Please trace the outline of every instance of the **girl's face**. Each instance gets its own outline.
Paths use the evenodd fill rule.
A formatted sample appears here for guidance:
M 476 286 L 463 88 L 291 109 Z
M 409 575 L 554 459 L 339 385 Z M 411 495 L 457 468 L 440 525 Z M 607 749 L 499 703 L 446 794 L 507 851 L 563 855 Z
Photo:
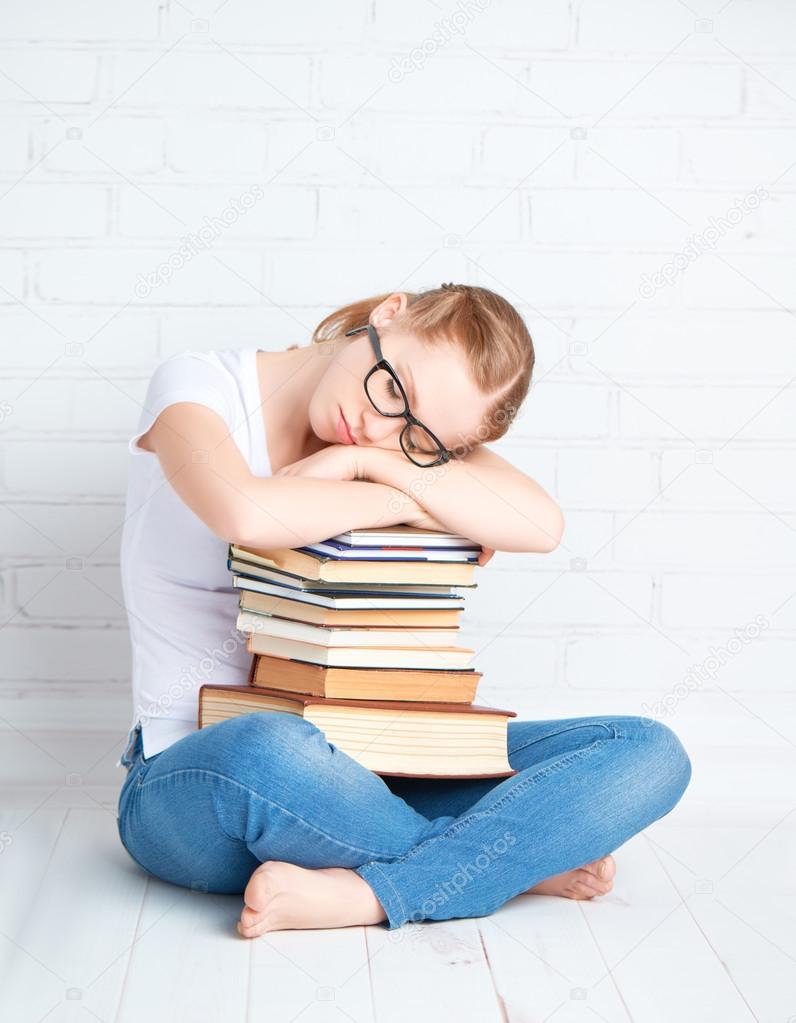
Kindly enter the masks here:
M 371 320 L 379 333 L 383 356 L 395 371 L 407 396 L 411 412 L 450 450 L 476 446 L 480 441 L 479 428 L 491 403 L 490 398 L 479 391 L 470 377 L 464 354 L 457 344 L 426 346 L 413 335 L 386 327 L 386 319 L 381 328 L 374 310 Z M 381 416 L 372 405 L 364 389 L 364 378 L 376 362 L 376 356 L 366 331 L 340 342 L 333 352 L 318 355 L 329 360 L 329 366 L 320 378 L 309 404 L 309 417 L 314 434 L 332 444 L 344 443 L 340 420 L 342 415 L 352 438 L 359 445 L 401 450 L 399 435 L 406 425 L 405 418 Z

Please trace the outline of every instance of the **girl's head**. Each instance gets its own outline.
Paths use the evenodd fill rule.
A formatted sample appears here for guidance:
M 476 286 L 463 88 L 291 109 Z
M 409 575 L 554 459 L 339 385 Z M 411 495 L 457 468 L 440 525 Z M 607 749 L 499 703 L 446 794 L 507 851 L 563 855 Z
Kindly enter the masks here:
M 490 290 L 474 286 L 449 284 L 420 293 L 396 292 L 365 299 L 346 306 L 324 318 L 311 337 L 319 356 L 328 358 L 328 366 L 320 376 L 309 406 L 309 420 L 317 437 L 339 444 L 338 425 L 340 410 L 357 444 L 400 449 L 399 436 L 407 420 L 382 416 L 372 406 L 364 389 L 364 378 L 377 360 L 366 330 L 347 339 L 345 331 L 371 323 L 377 330 L 384 357 L 393 367 L 407 395 L 411 411 L 458 458 L 479 444 L 496 440 L 506 433 L 528 392 L 535 358 L 532 340 L 522 318 L 510 303 Z

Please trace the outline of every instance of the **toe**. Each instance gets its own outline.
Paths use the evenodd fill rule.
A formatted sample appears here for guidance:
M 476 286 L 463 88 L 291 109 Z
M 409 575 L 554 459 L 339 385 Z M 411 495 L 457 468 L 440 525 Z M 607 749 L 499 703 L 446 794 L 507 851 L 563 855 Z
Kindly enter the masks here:
M 590 897 L 606 894 L 613 888 L 613 881 L 604 881 L 587 872 L 582 877 L 578 878 L 579 889 L 588 892 Z
M 265 920 L 259 920 L 250 925 L 244 925 L 239 921 L 237 925 L 238 933 L 243 937 L 249 939 L 258 937 L 268 929 Z
M 259 913 L 249 906 L 245 906 L 241 913 L 240 922 L 243 927 L 250 927 L 257 923 L 260 917 L 260 913 Z
M 572 887 L 581 897 L 592 898 L 597 892 L 596 888 L 591 882 L 581 878 L 577 878 L 572 882 Z
M 265 861 L 256 869 L 250 878 L 243 895 L 243 901 L 250 910 L 256 913 L 261 912 L 274 890 L 274 870 L 273 861 Z
M 600 881 L 609 881 L 615 876 L 616 870 L 616 866 L 613 857 L 609 855 L 585 865 L 580 869 L 587 872 Z

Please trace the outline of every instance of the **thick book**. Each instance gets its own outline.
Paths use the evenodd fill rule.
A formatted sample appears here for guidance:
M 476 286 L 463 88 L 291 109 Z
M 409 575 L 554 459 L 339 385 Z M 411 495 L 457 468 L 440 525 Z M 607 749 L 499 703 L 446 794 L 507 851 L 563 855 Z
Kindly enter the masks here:
M 506 777 L 517 774 L 508 761 L 507 727 L 509 718 L 517 716 L 513 711 L 468 705 L 330 699 L 250 686 L 206 684 L 199 689 L 199 728 L 207 727 L 240 715 L 265 711 L 275 711 L 303 716 L 323 732 L 328 742 L 373 772 L 382 775 L 429 778 L 479 778 Z
M 385 626 L 381 627 L 359 626 L 348 628 L 297 622 L 271 615 L 240 609 L 237 616 L 236 628 L 242 632 L 297 640 L 329 647 L 356 646 L 363 647 L 397 646 L 415 648 L 427 646 L 444 647 L 455 645 L 456 638 L 460 631 L 456 626 L 443 629 L 428 628 L 412 629 L 401 626 Z
M 343 591 L 332 589 L 322 591 L 289 587 L 277 582 L 254 577 L 236 572 L 232 577 L 233 587 L 302 602 L 330 609 L 437 609 L 463 609 L 463 598 L 458 594 L 452 594 L 448 587 L 444 593 L 437 594 L 405 592 L 399 587 L 399 592 L 374 592 L 367 588 Z M 235 563 L 228 563 L 228 567 L 233 567 Z
M 384 627 L 391 626 L 448 628 L 459 626 L 461 606 L 449 609 L 427 610 L 413 607 L 410 600 L 407 608 L 388 609 L 376 608 L 359 609 L 339 608 L 328 608 L 307 603 L 303 600 L 271 595 L 238 586 L 233 576 L 233 584 L 239 588 L 239 609 L 320 625 L 345 627 L 360 626 Z
M 339 699 L 387 700 L 463 703 L 473 703 L 482 673 L 472 668 L 452 670 L 353 668 L 320 665 L 298 660 L 265 655 L 255 655 L 250 666 L 249 685 Z
M 442 647 L 415 647 L 385 646 L 366 648 L 350 646 L 333 647 L 250 632 L 247 636 L 247 650 L 253 654 L 267 654 L 283 657 L 292 657 L 318 664 L 355 667 L 446 669 L 469 667 L 475 651 L 471 648 L 454 646 Z
M 414 546 L 448 548 L 481 549 L 481 546 L 471 539 L 458 534 L 443 531 L 429 530 L 407 525 L 396 525 L 389 527 L 363 528 L 348 530 L 329 538 L 326 542 L 335 541 L 351 546 L 376 546 L 380 544 L 395 546 Z
M 372 559 L 350 562 L 289 548 L 251 548 L 231 544 L 231 557 L 255 563 L 267 568 L 277 569 L 307 580 L 340 583 L 351 583 L 461 585 L 471 584 L 476 563 L 450 563 L 434 561 L 397 561 Z

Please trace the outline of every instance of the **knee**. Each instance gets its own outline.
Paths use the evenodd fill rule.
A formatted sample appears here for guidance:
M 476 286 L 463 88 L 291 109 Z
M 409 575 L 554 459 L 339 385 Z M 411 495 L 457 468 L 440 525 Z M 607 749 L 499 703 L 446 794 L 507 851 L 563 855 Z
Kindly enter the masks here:
M 651 740 L 659 751 L 661 758 L 670 765 L 672 774 L 680 780 L 683 790 L 687 787 L 692 771 L 691 761 L 679 737 L 670 727 L 659 721 L 653 721 L 652 724 L 647 724 L 648 719 L 642 718 L 643 727 L 651 732 Z
M 329 755 L 330 749 L 323 733 L 313 724 L 300 716 L 283 712 L 266 711 L 242 715 L 211 726 L 216 730 L 209 759 L 218 767 L 228 771 L 233 766 L 236 778 L 244 782 L 248 773 L 275 779 L 282 771 L 298 781 L 303 767 L 311 771 L 318 768 L 320 759 Z
M 236 741 L 262 743 L 281 743 L 287 740 L 293 742 L 298 734 L 317 729 L 301 715 L 279 711 L 267 710 L 258 712 L 243 714 L 219 723 L 218 727 L 228 736 Z
M 650 782 L 667 803 L 670 810 L 679 800 L 689 784 L 692 774 L 692 765 L 689 756 L 677 734 L 667 725 L 654 719 L 643 717 L 625 719 L 627 723 L 622 725 L 623 730 L 628 730 L 643 748 L 645 753 L 643 769 Z

